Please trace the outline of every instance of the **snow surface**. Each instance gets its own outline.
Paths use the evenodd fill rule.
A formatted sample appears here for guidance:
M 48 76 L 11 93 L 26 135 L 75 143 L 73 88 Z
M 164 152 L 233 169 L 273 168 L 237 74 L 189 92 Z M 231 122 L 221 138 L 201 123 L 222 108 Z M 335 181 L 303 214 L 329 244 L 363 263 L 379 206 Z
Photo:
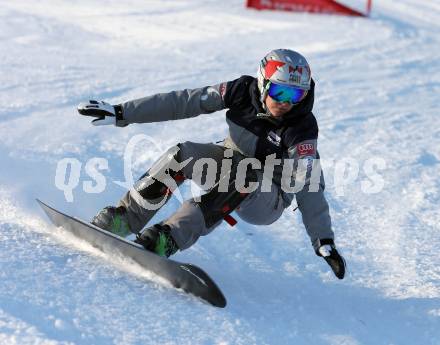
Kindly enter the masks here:
M 374 0 L 371 19 L 295 13 L 263 12 L 245 9 L 241 0 L 118 1 L 112 0 L 4 1 L 0 2 L 0 337 L 0 344 L 306 344 L 355 345 L 440 344 L 440 178 L 440 97 L 440 2 L 436 0 Z M 320 152 L 326 167 L 327 189 L 337 243 L 348 262 L 349 272 L 342 282 L 333 277 L 325 263 L 313 253 L 299 216 L 289 209 L 277 223 L 267 227 L 253 227 L 240 222 L 232 231 L 226 224 L 188 250 L 176 255 L 176 259 L 198 264 L 212 276 L 228 298 L 227 309 L 216 309 L 169 287 L 126 260 L 101 253 L 49 225 L 35 201 L 37 197 L 73 215 L 89 220 L 102 206 L 114 203 L 125 191 L 113 181 L 124 181 L 122 157 L 127 143 L 135 134 L 148 134 L 160 148 L 145 142 L 135 159 L 135 177 L 146 171 L 160 151 L 182 141 L 210 142 L 223 139 L 227 130 L 223 112 L 188 120 L 120 128 L 96 128 L 74 111 L 78 102 L 93 98 L 115 103 L 163 91 L 208 85 L 255 73 L 259 59 L 271 49 L 281 47 L 294 48 L 308 57 L 317 84 L 315 110 L 320 126 Z M 55 184 L 57 162 L 66 157 L 81 161 L 80 185 L 73 191 L 74 202 L 69 203 Z M 85 172 L 85 164 L 93 157 L 109 159 L 105 191 L 94 194 L 84 192 L 82 183 L 90 179 Z M 385 184 L 380 193 L 364 194 L 365 163 L 376 156 L 387 163 L 380 172 Z M 361 171 L 356 179 L 348 185 L 336 184 L 335 174 L 341 167 L 340 159 Z M 179 205 L 174 199 L 160 217 L 168 214 Z M 189 186 L 182 193 L 189 196 Z

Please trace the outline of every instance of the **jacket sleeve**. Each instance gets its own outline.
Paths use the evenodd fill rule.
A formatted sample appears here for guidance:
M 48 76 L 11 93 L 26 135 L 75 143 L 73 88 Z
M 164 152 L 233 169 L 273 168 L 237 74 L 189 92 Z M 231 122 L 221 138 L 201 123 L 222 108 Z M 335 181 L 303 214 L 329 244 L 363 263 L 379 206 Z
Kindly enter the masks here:
M 320 163 L 319 154 L 317 150 L 317 139 L 308 139 L 300 142 L 292 146 L 288 151 L 289 157 L 294 159 L 297 168 L 295 178 L 295 185 L 304 186 L 295 193 L 298 207 L 302 215 L 302 219 L 306 230 L 310 238 L 316 252 L 322 239 L 334 239 L 334 234 L 332 230 L 331 219 L 329 212 L 329 207 L 324 195 L 325 183 L 323 174 Z
M 224 95 L 227 83 L 222 83 L 216 85 L 193 89 L 188 89 L 157 94 L 138 99 L 132 100 L 121 104 L 122 110 L 122 119 L 118 120 L 117 126 L 123 126 L 132 123 L 147 123 L 163 121 L 183 119 L 197 116 L 201 114 L 208 114 L 225 108 Z

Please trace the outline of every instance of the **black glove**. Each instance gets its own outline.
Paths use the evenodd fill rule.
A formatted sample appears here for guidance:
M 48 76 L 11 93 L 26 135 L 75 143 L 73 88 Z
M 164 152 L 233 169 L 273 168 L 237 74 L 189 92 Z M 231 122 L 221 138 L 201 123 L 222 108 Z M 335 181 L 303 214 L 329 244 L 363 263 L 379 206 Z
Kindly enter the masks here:
M 78 112 L 82 115 L 94 117 L 96 119 L 92 120 L 92 124 L 96 126 L 107 125 L 125 126 L 117 122 L 123 120 L 122 113 L 122 107 L 119 105 L 114 106 L 110 104 L 103 101 L 89 100 L 91 101 L 80 103 L 77 108 Z
M 345 260 L 338 252 L 335 247 L 333 239 L 320 239 L 319 242 L 319 246 L 316 252 L 317 255 L 323 257 L 328 264 L 331 268 L 337 278 L 342 279 L 344 278 L 346 265 Z

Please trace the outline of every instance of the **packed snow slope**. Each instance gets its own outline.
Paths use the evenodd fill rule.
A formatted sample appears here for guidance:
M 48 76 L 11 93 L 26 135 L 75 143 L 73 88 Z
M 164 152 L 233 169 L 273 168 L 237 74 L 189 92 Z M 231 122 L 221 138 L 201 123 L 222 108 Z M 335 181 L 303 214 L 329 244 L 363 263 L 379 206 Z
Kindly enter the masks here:
M 370 19 L 247 10 L 241 0 L 118 1 L 114 0 L 0 1 L 0 344 L 257 344 L 440 345 L 440 178 L 440 48 L 440 2 L 431 0 L 377 0 Z M 86 99 L 101 99 L 115 103 L 159 92 L 212 84 L 255 73 L 259 59 L 271 49 L 281 47 L 292 48 L 308 56 L 317 85 L 315 111 L 320 127 L 319 147 L 326 175 L 327 189 L 337 244 L 348 263 L 349 272 L 343 281 L 336 280 L 322 259 L 314 255 L 298 213 L 288 209 L 280 220 L 268 227 L 254 227 L 241 222 L 232 230 L 226 223 L 175 259 L 196 264 L 207 270 L 229 299 L 226 309 L 216 309 L 165 285 L 140 268 L 111 254 L 102 254 L 50 225 L 33 199 L 37 197 L 73 215 L 89 220 L 102 206 L 114 203 L 126 190 L 114 181 L 125 181 L 123 159 L 126 146 L 136 134 L 151 137 L 136 144 L 133 173 L 136 178 L 148 168 L 160 152 L 181 141 L 211 142 L 224 139 L 227 129 L 223 112 L 177 122 L 136 125 L 120 128 L 90 126 L 89 120 L 76 114 L 76 104 Z M 107 159 L 108 169 L 102 170 L 107 187 L 97 193 L 86 193 L 87 181 L 93 181 L 86 172 L 86 165 L 92 158 Z M 383 162 L 374 169 L 383 179 L 383 188 L 371 194 L 363 191 L 368 180 L 366 163 L 373 158 Z M 57 163 L 66 157 L 79 164 L 80 174 L 72 173 L 56 183 Z M 73 180 L 73 202 L 68 202 L 59 187 Z M 174 199 L 158 217 L 163 217 L 178 207 L 179 201 Z M 190 196 L 190 185 L 183 188 L 184 197 Z M 350 180 L 337 178 L 342 173 Z

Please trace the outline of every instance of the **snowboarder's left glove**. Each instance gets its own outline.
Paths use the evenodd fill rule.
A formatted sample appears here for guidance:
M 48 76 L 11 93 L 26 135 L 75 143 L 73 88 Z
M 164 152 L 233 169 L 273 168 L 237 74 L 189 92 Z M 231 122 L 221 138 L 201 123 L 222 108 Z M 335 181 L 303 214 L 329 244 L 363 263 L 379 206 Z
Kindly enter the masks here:
M 106 125 L 125 126 L 127 125 L 120 122 L 123 120 L 122 113 L 122 108 L 119 104 L 114 106 L 110 104 L 103 101 L 89 100 L 91 101 L 80 103 L 77 108 L 78 112 L 82 115 L 94 117 L 96 119 L 92 120 L 92 124 L 96 126 Z
M 337 278 L 342 279 L 344 278 L 346 264 L 344 259 L 338 252 L 335 247 L 333 239 L 320 239 L 319 242 L 319 246 L 316 252 L 317 255 L 323 257 L 329 265 Z

